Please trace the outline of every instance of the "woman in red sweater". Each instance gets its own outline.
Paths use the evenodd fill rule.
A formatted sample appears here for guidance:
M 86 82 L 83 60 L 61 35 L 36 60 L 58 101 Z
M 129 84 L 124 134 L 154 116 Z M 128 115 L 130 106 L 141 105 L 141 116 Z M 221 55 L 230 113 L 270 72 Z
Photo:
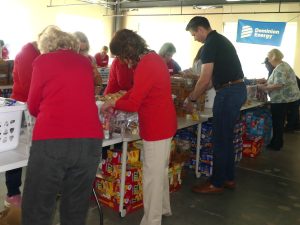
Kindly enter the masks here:
M 117 32 L 111 41 L 110 46 L 111 52 L 131 67 L 136 66 L 134 77 L 133 87 L 121 98 L 115 102 L 104 104 L 102 110 L 104 111 L 109 110 L 111 106 L 116 109 L 131 112 L 138 112 L 139 120 L 140 135 L 143 140 L 144 151 L 143 170 L 143 188 L 144 216 L 141 222 L 141 225 L 161 224 L 162 215 L 171 215 L 171 211 L 169 197 L 169 191 L 168 170 L 171 139 L 175 133 L 177 128 L 176 114 L 171 95 L 170 78 L 166 64 L 159 55 L 148 49 L 144 39 L 134 32 L 130 30 L 125 29 Z
M 93 67 L 87 58 L 77 53 L 78 41 L 71 35 L 52 27 L 41 34 L 38 44 L 42 54 L 34 61 L 32 79 L 27 103 L 30 113 L 37 118 L 33 132 L 33 138 L 27 170 L 22 205 L 22 225 L 33 225 L 50 224 L 55 207 L 57 193 L 61 193 L 60 210 L 60 224 L 65 225 L 69 224 L 76 225 L 81 225 L 85 224 L 92 184 L 100 158 L 103 135 L 101 124 L 99 120 L 97 107 L 95 103 L 93 84 Z
M 14 80 L 12 94 L 11 98 L 12 98 L 19 101 L 26 102 L 27 100 L 30 86 L 32 73 L 32 63 L 36 57 L 37 58 L 40 54 L 40 53 L 37 47 L 37 42 L 30 42 L 32 43 L 27 43 L 17 55 L 14 62 L 13 77 L 13 82 Z
M 109 62 L 109 57 L 107 53 L 108 53 L 108 48 L 107 46 L 103 46 L 101 52 L 96 53 L 95 56 L 94 55 L 96 61 L 97 67 L 107 67 Z
M 93 67 L 94 78 L 95 94 L 96 95 L 100 94 L 100 92 L 102 88 L 102 79 L 101 75 L 97 69 L 96 61 L 94 57 L 88 54 L 89 53 L 90 45 L 87 36 L 82 32 L 78 31 L 73 34 L 75 36 L 79 43 L 79 53 L 83 55 L 88 58 Z
M 9 59 L 9 52 L 5 45 L 3 40 L 0 40 L 0 59 Z
M 32 69 L 32 63 L 40 54 L 39 50 L 38 50 L 36 41 L 35 42 L 27 43 L 17 55 L 14 61 L 13 76 L 13 80 L 14 80 L 11 98 L 15 99 L 15 100 L 23 102 L 27 102 L 28 95 L 31 81 Z M 8 192 L 4 204 L 7 208 L 11 206 L 20 207 L 22 199 L 21 194 L 20 187 L 22 183 L 21 181 L 22 173 L 22 168 L 18 168 L 12 170 L 6 171 L 5 175 L 6 179 L 6 184 Z
M 115 93 L 121 90 L 126 91 L 130 90 L 132 88 L 133 84 L 133 78 L 134 70 L 133 68 L 129 68 L 127 64 L 123 62 L 118 58 L 116 57 L 113 61 L 111 67 L 110 66 L 109 78 L 107 86 L 104 92 L 104 95 L 112 93 Z

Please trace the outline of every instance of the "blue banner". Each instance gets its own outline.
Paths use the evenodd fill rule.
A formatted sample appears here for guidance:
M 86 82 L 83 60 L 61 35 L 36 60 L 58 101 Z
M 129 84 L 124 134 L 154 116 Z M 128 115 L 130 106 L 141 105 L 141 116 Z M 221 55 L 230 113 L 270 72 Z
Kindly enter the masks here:
M 285 22 L 262 22 L 258 21 L 242 20 L 238 20 L 237 38 L 236 42 L 255 44 L 265 45 L 280 46 L 284 32 L 286 24 Z

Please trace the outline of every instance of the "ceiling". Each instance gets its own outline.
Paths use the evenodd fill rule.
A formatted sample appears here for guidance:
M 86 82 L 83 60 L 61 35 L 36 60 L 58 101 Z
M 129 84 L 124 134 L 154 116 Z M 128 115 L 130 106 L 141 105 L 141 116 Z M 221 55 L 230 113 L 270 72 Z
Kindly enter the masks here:
M 275 3 L 279 4 L 284 3 L 298 2 L 300 5 L 300 0 L 237 0 L 233 1 L 219 0 L 86 0 L 80 2 L 90 2 L 88 3 L 98 4 L 113 8 L 118 5 L 121 9 L 139 8 L 160 7 L 166 7 L 187 6 L 214 6 L 218 5 L 239 4 L 262 4 Z
M 156 7 L 160 7 L 181 6 L 191 6 L 195 5 L 199 6 L 216 5 L 237 4 L 262 3 L 261 4 L 269 3 L 292 2 L 299 2 L 299 0 L 292 1 L 282 0 L 283 1 L 275 0 L 256 1 L 250 0 L 244 0 L 229 2 L 225 0 L 184 0 L 180 1 L 172 0 L 140 0 L 138 1 L 124 1 L 120 4 L 121 8 L 135 8 Z

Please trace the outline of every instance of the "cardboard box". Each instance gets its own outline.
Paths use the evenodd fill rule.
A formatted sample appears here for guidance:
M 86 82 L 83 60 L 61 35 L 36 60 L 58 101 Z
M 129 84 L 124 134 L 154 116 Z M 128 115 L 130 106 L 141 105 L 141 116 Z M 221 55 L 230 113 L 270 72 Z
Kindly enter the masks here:
M 254 158 L 261 152 L 263 144 L 263 138 L 261 137 L 249 137 L 247 138 L 243 138 L 243 156 L 248 157 Z
M 174 192 L 178 191 L 181 187 L 182 181 L 182 175 L 181 177 L 183 163 L 172 163 L 169 168 L 169 188 L 170 192 Z
M 106 161 L 114 165 L 116 165 L 121 164 L 122 160 L 122 151 L 117 149 L 111 149 L 107 151 L 107 157 Z M 140 160 L 140 150 L 132 146 L 132 147 L 129 148 L 127 152 L 127 161 L 126 163 L 130 165 L 133 164 L 138 163 Z

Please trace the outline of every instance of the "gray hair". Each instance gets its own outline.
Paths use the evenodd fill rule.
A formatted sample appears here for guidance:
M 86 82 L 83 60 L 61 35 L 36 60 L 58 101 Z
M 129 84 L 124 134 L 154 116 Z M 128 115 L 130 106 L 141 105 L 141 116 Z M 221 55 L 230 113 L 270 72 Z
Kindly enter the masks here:
M 38 41 L 38 47 L 41 52 L 42 53 L 46 53 L 55 51 L 59 49 L 69 49 L 74 51 L 78 51 L 79 44 L 75 37 L 69 33 L 60 30 L 58 27 L 54 26 L 47 26 L 42 32 L 39 36 Z
M 80 50 L 81 53 L 88 54 L 90 47 L 89 42 L 87 37 L 83 32 L 77 31 L 73 33 L 73 34 L 77 39 L 80 43 L 84 43 L 88 46 L 87 47 L 85 50 Z
M 272 60 L 280 61 L 282 60 L 284 56 L 282 52 L 278 49 L 273 49 L 271 50 L 270 50 L 268 54 L 268 58 L 270 58 Z
M 176 51 L 176 49 L 174 45 L 172 43 L 168 42 L 166 43 L 164 43 L 160 49 L 159 51 L 159 55 L 162 57 L 164 57 L 169 54 L 173 55 Z

